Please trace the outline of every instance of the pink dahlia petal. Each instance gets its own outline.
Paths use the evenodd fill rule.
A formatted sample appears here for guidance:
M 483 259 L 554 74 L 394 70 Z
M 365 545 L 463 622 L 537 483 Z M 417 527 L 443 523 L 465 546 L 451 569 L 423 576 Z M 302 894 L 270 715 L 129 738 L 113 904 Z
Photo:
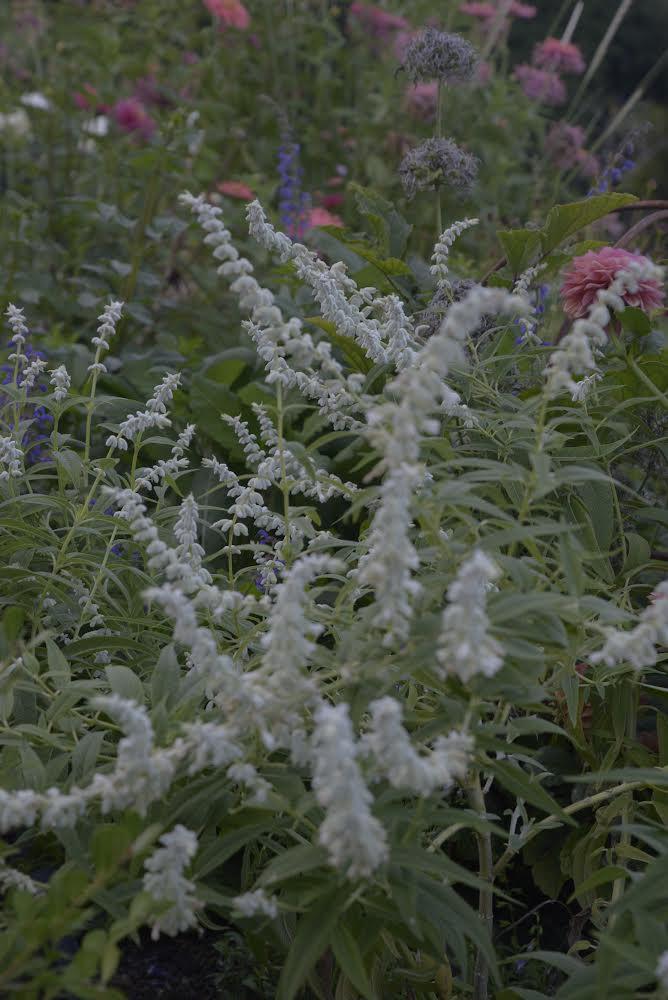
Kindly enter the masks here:
M 570 318 L 575 319 L 585 316 L 600 290 L 610 287 L 619 272 L 627 269 L 631 262 L 648 264 L 648 258 L 620 248 L 612 247 L 604 247 L 599 250 L 594 250 L 574 259 L 565 275 L 561 291 L 563 309 Z M 636 291 L 624 293 L 623 300 L 627 305 L 639 308 L 646 312 L 661 307 L 666 293 L 657 279 L 647 278 L 640 281 Z

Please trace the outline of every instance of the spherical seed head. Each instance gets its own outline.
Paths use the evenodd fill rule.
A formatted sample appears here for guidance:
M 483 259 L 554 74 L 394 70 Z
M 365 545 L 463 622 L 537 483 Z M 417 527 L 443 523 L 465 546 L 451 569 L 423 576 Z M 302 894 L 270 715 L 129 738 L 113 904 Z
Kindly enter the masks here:
M 461 196 L 466 195 L 472 188 L 478 174 L 478 162 L 476 158 L 463 150 L 452 139 L 430 138 L 409 151 L 403 159 L 399 168 L 399 175 L 406 194 L 411 199 L 418 191 L 435 190 L 439 187 L 448 187 Z
M 445 32 L 429 27 L 417 34 L 406 49 L 403 67 L 412 82 L 436 80 L 452 83 L 463 83 L 473 78 L 478 59 L 478 54 L 475 48 L 460 35 Z

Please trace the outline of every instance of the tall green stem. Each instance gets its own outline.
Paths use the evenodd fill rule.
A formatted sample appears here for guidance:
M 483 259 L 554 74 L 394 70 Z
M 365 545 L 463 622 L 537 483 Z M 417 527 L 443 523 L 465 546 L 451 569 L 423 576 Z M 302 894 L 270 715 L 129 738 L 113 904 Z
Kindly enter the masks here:
M 487 831 L 476 831 L 478 850 L 480 880 L 487 883 L 479 892 L 479 915 L 491 939 L 493 931 L 493 891 L 494 871 L 491 834 Z M 478 950 L 474 972 L 473 995 L 474 1000 L 487 1000 L 488 996 L 489 968 L 481 950 Z M 485 801 L 480 781 L 480 774 L 477 770 L 468 791 L 470 806 L 483 818 L 486 812 Z

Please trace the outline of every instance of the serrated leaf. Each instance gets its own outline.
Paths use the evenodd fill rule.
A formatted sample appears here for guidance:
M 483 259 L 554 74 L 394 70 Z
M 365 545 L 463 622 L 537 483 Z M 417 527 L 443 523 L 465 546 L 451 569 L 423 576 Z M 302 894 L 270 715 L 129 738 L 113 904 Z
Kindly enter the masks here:
M 569 237 L 593 222 L 638 200 L 634 195 L 613 192 L 584 199 L 575 202 L 554 206 L 549 213 L 542 231 L 542 255 L 548 254 Z
M 518 229 L 514 230 L 502 230 L 497 232 L 497 236 L 505 252 L 510 270 L 516 275 L 527 269 L 537 257 L 541 244 L 541 231 L 537 229 Z

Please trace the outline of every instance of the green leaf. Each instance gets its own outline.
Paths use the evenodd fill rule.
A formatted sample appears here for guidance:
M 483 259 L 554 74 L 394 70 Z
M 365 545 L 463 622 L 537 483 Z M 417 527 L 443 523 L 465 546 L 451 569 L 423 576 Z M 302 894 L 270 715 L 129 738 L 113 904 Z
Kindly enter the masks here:
M 542 231 L 542 254 L 547 254 L 584 227 L 624 206 L 631 204 L 638 200 L 634 195 L 619 193 L 610 193 L 591 197 L 576 202 L 554 206 L 549 213 Z
M 300 919 L 295 936 L 288 953 L 279 979 L 276 1000 L 293 1000 L 320 957 L 325 951 L 330 941 L 341 912 L 350 894 L 350 889 L 335 889 L 323 894 L 315 905 Z
M 651 332 L 651 323 L 647 315 L 642 309 L 634 307 L 627 306 L 622 312 L 617 314 L 623 328 L 629 331 L 635 336 L 645 336 Z
M 624 868 L 617 866 L 608 866 L 599 869 L 581 883 L 577 885 L 575 890 L 566 902 L 571 903 L 576 899 L 580 899 L 592 889 L 602 885 L 607 884 L 620 878 L 628 878 L 629 874 Z
M 258 886 L 268 886 L 305 873 L 324 866 L 327 862 L 327 855 L 325 849 L 309 844 L 302 844 L 288 849 L 274 858 L 264 870 L 258 880 Z
M 516 275 L 527 269 L 532 263 L 538 254 L 541 244 L 541 231 L 537 229 L 498 230 L 497 236 L 505 252 L 511 271 Z
M 377 995 L 374 990 L 365 967 L 362 955 L 357 943 L 350 930 L 344 924 L 339 924 L 334 930 L 331 939 L 332 948 L 337 961 L 342 971 L 351 983 L 366 1000 L 377 1000 Z
M 124 856 L 129 853 L 132 842 L 132 838 L 129 832 L 122 824 L 101 824 L 96 828 L 91 841 L 91 852 L 96 871 L 100 873 L 111 873 L 116 870 Z
M 367 356 L 362 348 L 351 338 L 342 335 L 338 333 L 333 323 L 318 316 L 306 317 L 306 321 L 326 332 L 328 338 L 341 352 L 354 370 L 366 374 L 372 369 L 373 363 Z
M 92 731 L 85 734 L 81 740 L 77 743 L 72 753 L 71 767 L 73 780 L 78 783 L 82 783 L 89 779 L 93 773 L 102 742 L 104 738 L 104 733 L 100 731 Z
M 177 656 L 174 645 L 170 643 L 162 649 L 159 656 L 151 678 L 151 704 L 154 708 L 163 700 L 169 704 L 173 702 L 177 692 L 181 674 Z
M 52 639 L 46 639 L 48 667 L 51 675 L 58 686 L 63 687 L 70 681 L 71 677 L 70 667 L 67 659 Z
M 383 253 L 395 257 L 401 257 L 405 250 L 408 237 L 413 228 L 396 210 L 391 203 L 372 190 L 361 186 L 353 182 L 348 185 L 348 190 L 353 194 L 358 211 L 370 221 L 374 235 Z
M 515 796 L 523 799 L 547 813 L 556 815 L 564 822 L 572 826 L 576 825 L 575 821 L 562 809 L 556 801 L 542 786 L 535 777 L 529 775 L 519 767 L 503 760 L 495 760 L 487 763 L 485 768 L 496 776 L 501 784 Z
M 136 702 L 140 705 L 144 703 L 144 692 L 142 684 L 138 676 L 128 667 L 121 665 L 115 665 L 105 667 L 105 672 L 112 692 L 126 699 Z

